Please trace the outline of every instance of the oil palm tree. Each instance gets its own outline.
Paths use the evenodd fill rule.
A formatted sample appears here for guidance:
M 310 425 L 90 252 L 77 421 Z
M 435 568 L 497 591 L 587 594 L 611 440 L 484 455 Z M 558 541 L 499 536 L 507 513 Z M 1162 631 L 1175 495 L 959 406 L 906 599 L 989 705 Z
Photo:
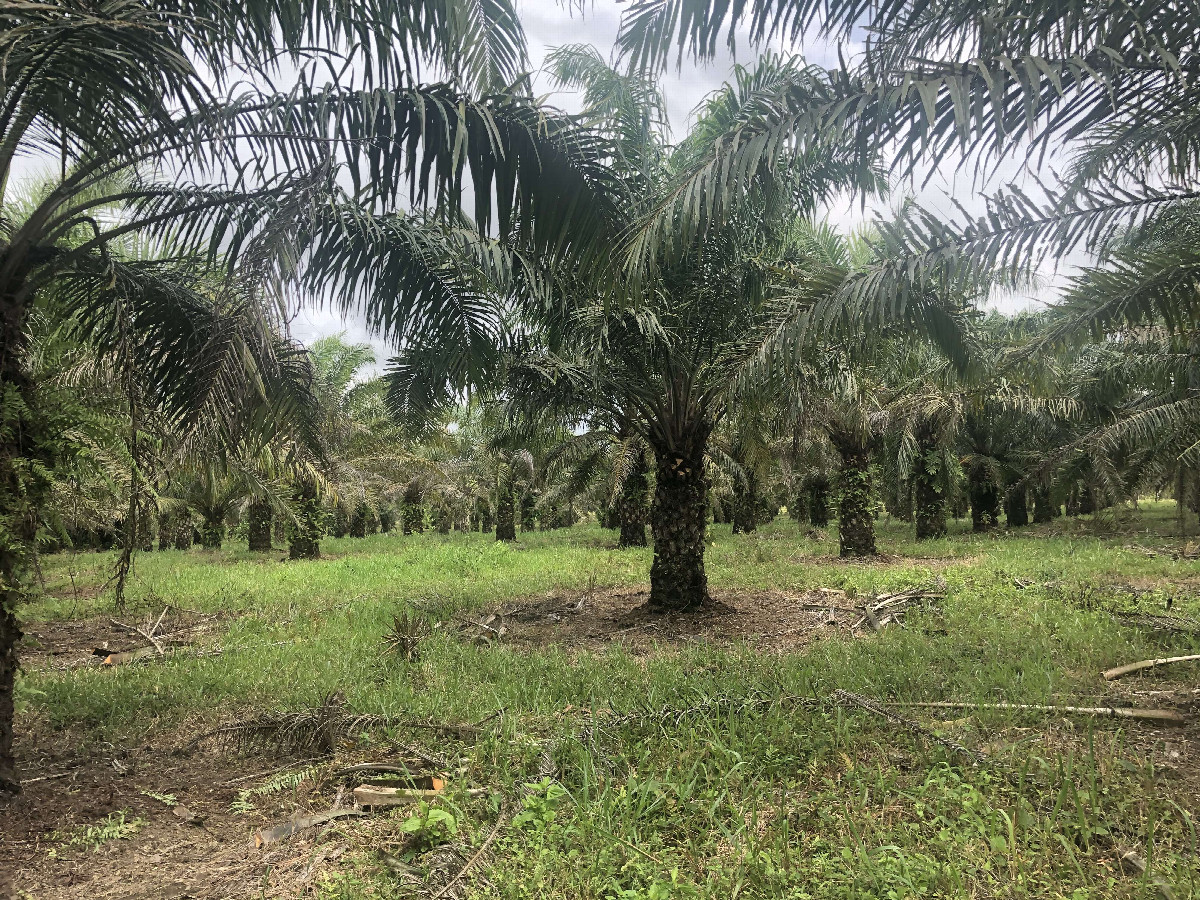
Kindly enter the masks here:
M 764 105 L 785 84 L 820 82 L 823 74 L 792 61 L 767 57 L 754 69 L 738 69 L 734 82 L 708 100 L 689 137 L 672 150 L 657 129 L 625 126 L 642 121 L 612 106 L 654 89 L 642 80 L 609 70 L 593 51 L 569 47 L 556 57 L 554 71 L 564 85 L 601 85 L 584 117 L 607 126 L 617 151 L 611 161 L 616 193 L 608 206 L 636 214 L 622 270 L 595 273 L 580 265 L 556 266 L 518 246 L 492 250 L 492 257 L 502 254 L 521 284 L 488 287 L 484 276 L 473 281 L 493 338 L 489 341 L 426 342 L 410 349 L 390 372 L 398 409 L 416 411 L 446 394 L 501 373 L 505 360 L 518 359 L 504 390 L 512 397 L 534 396 L 545 382 L 571 393 L 584 408 L 620 419 L 653 450 L 656 496 L 650 511 L 655 553 L 651 571 L 650 606 L 672 610 L 697 606 L 707 599 L 704 551 L 709 438 L 741 393 L 763 388 L 774 363 L 784 361 L 806 330 L 834 329 L 844 322 L 863 329 L 891 314 L 912 325 L 929 324 L 929 292 L 862 310 L 828 302 L 846 275 L 844 267 L 809 264 L 806 240 L 814 207 L 840 190 L 874 190 L 881 185 L 876 171 L 860 167 L 835 130 L 799 143 L 776 143 L 771 165 L 756 168 L 736 211 L 702 231 L 677 221 L 670 227 L 644 226 L 670 217 L 697 161 L 711 156 L 762 116 Z M 610 301 L 614 284 L 633 295 L 623 303 Z M 494 324 L 516 320 L 520 326 L 497 336 Z

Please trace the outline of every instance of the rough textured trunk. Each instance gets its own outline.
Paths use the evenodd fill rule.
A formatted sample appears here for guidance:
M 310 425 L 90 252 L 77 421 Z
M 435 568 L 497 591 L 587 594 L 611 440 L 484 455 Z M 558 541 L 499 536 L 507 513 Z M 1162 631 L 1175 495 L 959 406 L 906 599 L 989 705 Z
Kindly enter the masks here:
M 1027 495 L 1027 490 L 1024 484 L 1009 486 L 1005 494 L 1004 503 L 1007 524 L 1009 528 L 1023 527 L 1029 524 L 1029 519 Z
M 974 532 L 979 533 L 990 531 L 996 527 L 999 521 L 1000 509 L 1000 491 L 986 469 L 980 468 L 969 472 L 969 493 L 971 506 L 972 528 Z
M 422 502 L 405 499 L 402 509 L 403 534 L 423 533 L 425 526 L 425 510 Z
M 379 512 L 379 526 L 382 533 L 387 534 L 391 532 L 394 526 L 395 522 L 394 514 L 390 506 L 383 506 Z
M 1066 500 L 1065 506 L 1066 516 L 1073 517 L 1079 515 L 1080 511 L 1079 489 L 1073 486 L 1068 493 Z
M 22 636 L 15 610 L 25 598 L 25 582 L 36 556 L 35 536 L 40 509 L 50 487 L 44 473 L 50 471 L 54 461 L 53 443 L 37 411 L 41 408 L 35 387 L 22 368 L 25 304 L 8 293 L 0 297 L 0 793 L 19 791 L 13 751 L 14 689 L 18 663 L 17 645 Z
M 296 521 L 289 526 L 289 558 L 293 560 L 320 558 L 319 542 L 323 532 L 323 513 L 315 483 L 303 479 L 293 487 L 293 499 Z
M 345 538 L 349 532 L 350 526 L 350 518 L 348 510 L 343 504 L 339 502 L 334 507 L 333 525 L 332 530 L 332 536 L 336 538 Z
M 176 521 L 173 533 L 174 549 L 185 551 L 191 549 L 195 540 L 195 530 L 190 512 L 183 512 Z
M 619 548 L 647 546 L 646 534 L 648 497 L 648 461 L 644 450 L 638 449 L 633 458 L 631 468 L 626 478 L 616 505 L 620 529 Z
M 483 499 L 480 506 L 480 530 L 485 533 L 489 533 L 493 530 L 494 524 L 494 517 L 492 508 L 489 501 Z
M 281 546 L 287 542 L 286 521 L 284 517 L 275 517 L 272 530 L 273 534 L 273 542 Z
M 698 607 L 708 599 L 704 558 L 706 523 L 707 483 L 703 457 L 711 428 L 699 425 L 682 443 L 674 448 L 655 446 L 657 486 L 651 512 L 651 522 L 654 538 L 654 557 L 651 570 L 650 606 L 664 610 L 678 610 Z
M 743 533 L 751 533 L 757 530 L 757 519 L 760 511 L 756 477 L 750 471 L 744 481 L 740 479 L 734 479 L 734 490 L 732 530 L 734 534 Z
M 807 489 L 808 498 L 807 503 L 808 520 L 813 527 L 823 529 L 828 527 L 830 519 L 830 480 L 824 476 L 815 476 L 809 479 Z
M 502 476 L 498 482 L 497 491 L 496 520 L 496 541 L 516 541 L 515 504 L 514 491 L 512 481 L 506 476 Z
M 443 506 L 438 509 L 436 517 L 436 529 L 438 533 L 444 535 L 450 533 L 453 523 L 453 514 L 449 508 Z
M 17 645 L 23 635 L 13 608 L 16 604 L 15 591 L 5 589 L 0 607 L 0 794 L 19 791 L 20 783 L 16 773 L 13 752 L 13 723 L 15 711 L 14 701 L 15 679 L 18 666 Z
M 192 522 L 192 512 L 185 512 L 176 519 L 172 535 L 175 542 L 175 550 L 191 550 L 193 544 L 196 544 L 196 527 Z
M 370 509 L 365 502 L 361 502 L 356 505 L 349 524 L 349 536 L 357 538 L 364 538 L 367 534 Z
M 802 490 L 796 492 L 788 501 L 787 506 L 789 518 L 798 523 L 804 523 L 807 519 L 806 498 L 805 494 Z
M 533 531 L 536 526 L 536 498 L 532 491 L 522 495 L 520 502 L 520 530 L 523 532 Z
M 914 462 L 911 478 L 914 504 L 914 516 L 917 540 L 937 539 L 947 534 L 947 519 L 946 500 L 942 467 L 944 463 L 942 453 L 931 448 L 924 448 L 924 452 L 918 453 Z
M 1038 486 L 1033 489 L 1033 522 L 1038 523 L 1046 523 L 1051 521 L 1054 516 L 1054 511 L 1051 498 L 1051 493 L 1049 487 Z
M 1079 507 L 1078 511 L 1080 515 L 1090 515 L 1095 513 L 1097 507 L 1095 493 L 1090 486 L 1081 488 L 1079 495 Z
M 175 537 L 175 532 L 178 527 L 178 516 L 169 513 L 165 513 L 159 516 L 159 535 L 158 533 L 159 543 L 158 548 L 160 552 L 168 550 L 172 548 Z
M 911 480 L 896 484 L 893 490 L 887 491 L 884 500 L 885 511 L 890 516 L 904 522 L 913 522 L 915 518 L 913 506 L 913 488 Z
M 868 448 L 860 446 L 844 446 L 839 448 L 842 461 L 842 468 L 840 476 L 839 537 L 840 555 L 844 557 L 876 555 L 875 520 L 873 505 L 873 488 Z
M 216 550 L 221 549 L 226 533 L 226 528 L 224 516 L 211 515 L 205 518 L 200 530 L 202 547 L 209 550 Z
M 247 512 L 248 524 L 248 549 L 252 552 L 269 552 L 273 549 L 272 532 L 272 509 L 270 504 L 266 499 L 257 498 L 249 504 Z

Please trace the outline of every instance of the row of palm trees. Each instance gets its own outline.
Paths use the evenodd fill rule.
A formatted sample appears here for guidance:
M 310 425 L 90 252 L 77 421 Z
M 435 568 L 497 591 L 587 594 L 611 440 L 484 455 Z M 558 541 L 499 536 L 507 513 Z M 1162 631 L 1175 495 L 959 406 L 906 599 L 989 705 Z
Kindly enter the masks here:
M 1077 3 L 1032 11 L 1016 0 L 888 0 L 638 1 L 627 8 L 618 65 L 583 47 L 560 48 L 548 65 L 560 85 L 583 88 L 585 113 L 568 117 L 531 97 L 520 25 L 511 4 L 385 0 L 324 6 L 267 0 L 238 4 L 71 0 L 0 7 L 3 107 L 0 117 L 0 529 L 0 787 L 13 787 L 11 728 L 19 607 L 55 477 L 78 460 L 53 419 L 61 408 L 32 375 L 32 335 L 42 314 L 106 366 L 123 414 L 121 470 L 129 473 L 122 558 L 126 567 L 171 452 L 155 435 L 168 434 L 194 458 L 269 474 L 287 484 L 299 534 L 316 550 L 318 515 L 333 462 L 357 459 L 351 435 L 332 454 L 310 397 L 317 389 L 309 357 L 286 338 L 286 302 L 298 292 L 364 319 L 398 349 L 376 403 L 412 426 L 435 419 L 466 392 L 496 398 L 519 427 L 592 434 L 633 478 L 609 478 L 614 487 L 653 482 L 651 602 L 662 609 L 695 606 L 707 598 L 703 555 L 710 462 L 733 421 L 755 418 L 761 397 L 793 419 L 794 444 L 832 447 L 840 463 L 841 511 L 851 545 L 866 544 L 871 463 L 890 439 L 935 533 L 938 448 L 968 433 L 979 448 L 964 470 L 981 527 L 997 520 L 1001 415 L 1044 412 L 1062 431 L 1046 441 L 1057 463 L 1100 485 L 1174 470 L 1181 493 L 1193 482 L 1197 412 L 1194 179 L 1200 150 L 1195 49 L 1200 20 L 1191 5 Z M 914 205 L 850 243 L 815 224 L 823 204 L 885 191 L 892 176 L 959 155 L 984 166 L 1057 140 L 1076 150 L 1069 170 L 1036 198 L 1012 188 L 991 198 L 985 216 L 942 217 Z M 819 25 L 836 38 L 869 19 L 875 36 L 861 55 L 830 71 L 767 55 L 707 101 L 683 141 L 667 141 L 654 75 L 674 43 L 704 57 L 744 18 L 759 41 Z M 1079 370 L 1063 397 L 1040 389 L 1037 370 L 1013 377 L 1018 352 L 978 353 L 969 312 L 995 289 L 1027 276 L 1045 256 L 1085 246 L 1098 261 L 1074 280 L 1036 344 Z M 926 417 L 902 415 L 891 375 L 869 361 L 893 343 L 888 359 L 937 354 Z M 525 456 L 511 448 L 498 455 L 495 516 L 507 535 L 518 515 Z M 17 158 L 54 159 L 58 177 L 19 203 L 9 182 Z M 762 449 L 736 433 L 723 445 L 744 473 Z M 1089 328 L 1110 338 L 1091 350 L 1065 351 Z M 742 528 L 755 484 L 740 478 Z M 422 66 L 446 73 L 443 83 L 420 84 Z M 1054 409 L 1085 412 L 1068 427 Z M 956 383 L 992 387 L 982 399 Z M 285 68 L 294 86 L 276 90 Z

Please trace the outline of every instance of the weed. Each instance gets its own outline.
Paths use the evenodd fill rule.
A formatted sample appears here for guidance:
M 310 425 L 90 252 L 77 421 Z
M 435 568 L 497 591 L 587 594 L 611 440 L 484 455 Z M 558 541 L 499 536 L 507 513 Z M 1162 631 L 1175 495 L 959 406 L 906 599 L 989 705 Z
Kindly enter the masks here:
M 321 771 L 321 767 L 313 766 L 296 771 L 283 773 L 273 776 L 262 784 L 248 789 L 240 790 L 229 811 L 235 814 L 244 814 L 255 810 L 253 798 L 264 797 L 286 791 L 294 791 L 303 783 L 317 778 Z
M 64 848 L 71 848 L 85 851 L 96 852 L 109 841 L 125 839 L 137 833 L 147 822 L 139 817 L 128 821 L 124 810 L 111 813 L 104 819 L 93 825 L 81 826 L 72 832 L 65 834 L 54 832 L 49 839 L 62 842 Z M 58 847 L 49 851 L 51 857 L 57 857 Z
M 384 636 L 384 645 L 391 654 L 406 662 L 417 662 L 420 657 L 420 643 L 430 630 L 428 619 L 411 609 L 406 609 L 393 615 L 391 627 Z
M 746 644 L 682 643 L 637 656 L 617 644 L 596 653 L 549 645 L 531 650 L 456 641 L 445 627 L 419 635 L 420 679 L 379 664 L 380 635 L 394 628 L 396 611 L 432 624 L 548 594 L 645 585 L 651 550 L 617 551 L 595 525 L 524 534 L 517 549 L 478 534 L 382 535 L 322 542 L 331 559 L 297 563 L 264 561 L 244 552 L 146 554 L 131 588 L 202 612 L 228 612 L 221 656 L 172 658 L 137 667 L 30 670 L 17 683 L 22 707 L 54 726 L 80 726 L 109 741 L 142 734 L 148 702 L 164 729 L 199 715 L 213 724 L 241 714 L 250 743 L 330 746 L 368 730 L 364 723 L 479 722 L 503 708 L 471 743 L 395 726 L 397 737 L 465 767 L 456 780 L 498 794 L 479 826 L 487 800 L 469 801 L 451 814 L 460 833 L 477 834 L 500 815 L 499 795 L 516 811 L 487 854 L 485 895 L 496 900 L 586 897 L 609 900 L 721 897 L 832 900 L 937 897 L 1004 897 L 1019 900 L 1129 900 L 1153 895 L 1155 877 L 1172 884 L 1177 900 L 1197 900 L 1194 757 L 1170 762 L 1187 737 L 1111 721 L 1072 721 L 1015 712 L 910 713 L 928 732 L 986 755 L 983 766 L 862 709 L 769 701 L 784 697 L 827 697 L 839 688 L 879 700 L 1118 702 L 1139 682 L 1106 683 L 1098 673 L 1121 662 L 1200 651 L 1200 635 L 1157 627 L 1169 599 L 1173 618 L 1200 617 L 1200 562 L 1139 549 L 1174 542 L 1173 506 L 1147 504 L 1135 522 L 1115 519 L 1101 527 L 1036 526 L 979 539 L 959 520 L 946 538 L 917 544 L 903 522 L 879 522 L 878 543 L 886 561 L 845 563 L 830 539 L 779 520 L 746 537 L 716 525 L 709 532 L 708 571 L 713 590 L 839 588 L 859 598 L 945 580 L 940 613 L 912 610 L 904 625 L 863 637 L 828 628 L 801 653 L 765 654 Z M 103 613 L 110 597 L 93 598 L 111 555 L 45 558 L 47 595 L 22 610 L 34 622 Z M 315 887 L 322 898 L 407 896 L 412 889 L 374 859 L 354 858 Z M 1153 673 L 1155 689 L 1190 692 L 1198 669 L 1187 665 Z M 446 826 L 418 813 L 415 824 L 380 817 L 372 822 L 447 840 Z M 306 774 L 295 771 L 238 796 L 248 810 L 260 793 L 294 788 Z M 1123 872 L 1114 854 L 1117 841 L 1148 860 L 1146 877 Z
M 447 810 L 432 806 L 424 801 L 420 801 L 414 813 L 400 825 L 400 831 L 408 836 L 409 850 L 418 852 L 435 847 L 447 842 L 458 834 L 458 823 L 456 817 Z

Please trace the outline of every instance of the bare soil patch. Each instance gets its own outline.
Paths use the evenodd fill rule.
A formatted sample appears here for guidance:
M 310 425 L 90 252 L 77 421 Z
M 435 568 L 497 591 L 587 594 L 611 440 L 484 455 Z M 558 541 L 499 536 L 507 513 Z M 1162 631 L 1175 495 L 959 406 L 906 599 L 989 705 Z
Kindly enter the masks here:
M 766 651 L 789 653 L 833 632 L 852 633 L 863 614 L 839 591 L 814 590 L 803 594 L 790 594 L 779 591 L 714 590 L 711 602 L 698 610 L 664 613 L 647 606 L 649 594 L 646 588 L 614 588 L 599 590 L 552 593 L 542 599 L 513 606 L 497 606 L 459 621 L 456 628 L 468 639 L 528 648 L 558 645 L 573 649 L 598 649 L 615 644 L 640 655 L 663 648 L 708 642 L 730 644 L 745 643 Z
M 352 782 L 325 778 L 332 768 L 308 769 L 318 761 L 276 756 L 246 756 L 207 752 L 178 756 L 162 746 L 125 748 L 99 743 L 80 750 L 79 735 L 40 731 L 19 741 L 19 767 L 24 783 L 23 793 L 0 804 L 0 900 L 100 900 L 265 898 L 290 898 L 310 895 L 314 884 L 357 854 L 396 842 L 395 822 L 388 810 L 366 817 L 331 820 L 260 847 L 254 841 L 255 832 L 296 818 L 354 804 L 348 790 Z M 126 837 L 72 845 L 71 839 L 115 816 L 135 825 Z M 323 772 L 267 793 L 254 792 L 251 809 L 236 811 L 240 791 L 268 784 L 280 773 Z M 390 759 L 406 767 L 420 764 L 399 754 Z
M 11 896 L 56 900 L 71 898 L 217 898 L 250 896 L 267 887 L 266 896 L 291 896 L 294 892 L 280 890 L 284 874 L 271 874 L 289 856 L 300 857 L 311 846 L 306 840 L 290 846 L 275 859 L 251 848 L 250 833 L 259 821 L 235 815 L 228 810 L 240 787 L 225 782 L 263 768 L 271 761 L 226 759 L 216 756 L 175 757 L 160 749 L 96 747 L 81 755 L 60 732 L 21 741 L 20 770 L 26 784 L 21 795 L 0 803 L 0 898 L 7 881 Z M 70 838 L 123 813 L 125 823 L 138 823 L 128 836 L 99 843 L 70 845 Z M 182 804 L 201 824 L 189 824 L 173 811 Z M 150 794 L 175 797 L 175 808 Z
M 101 665 L 108 654 L 152 647 L 151 641 L 130 629 L 141 628 L 148 633 L 152 633 L 164 649 L 206 643 L 208 637 L 221 622 L 223 617 L 169 607 L 153 614 L 131 613 L 119 622 L 108 616 L 99 616 L 76 621 L 58 620 L 26 624 L 20 652 L 22 665 L 28 670 L 65 669 L 88 665 Z

